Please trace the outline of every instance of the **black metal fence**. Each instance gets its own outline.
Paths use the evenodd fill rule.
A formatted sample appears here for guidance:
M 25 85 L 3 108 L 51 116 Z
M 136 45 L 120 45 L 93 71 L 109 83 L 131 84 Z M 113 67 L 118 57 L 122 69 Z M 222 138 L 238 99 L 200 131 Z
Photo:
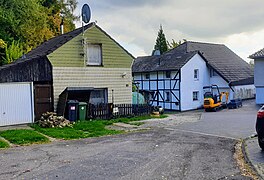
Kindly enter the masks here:
M 151 106 L 150 106 L 147 104 L 141 104 L 137 105 L 131 104 L 100 104 L 98 105 L 88 104 L 87 111 L 87 117 L 91 119 L 109 119 L 121 117 L 141 116 L 145 115 L 149 115 L 151 112 Z

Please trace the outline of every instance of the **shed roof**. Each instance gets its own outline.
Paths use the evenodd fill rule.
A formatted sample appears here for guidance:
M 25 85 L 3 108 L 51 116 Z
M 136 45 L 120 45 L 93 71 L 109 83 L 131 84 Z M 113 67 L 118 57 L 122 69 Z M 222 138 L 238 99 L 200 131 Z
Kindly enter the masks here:
M 257 59 L 264 58 L 264 48 L 260 50 L 249 56 L 249 58 L 253 59 Z
M 185 57 L 187 56 L 192 57 L 192 52 L 193 53 L 198 51 L 208 64 L 210 66 L 224 79 L 229 83 L 234 82 L 239 82 L 247 79 L 248 84 L 253 84 L 253 71 L 247 62 L 246 62 L 227 47 L 222 44 L 218 44 L 195 42 L 188 41 L 175 48 L 167 52 L 160 56 L 160 61 L 165 61 L 172 70 L 174 65 L 176 67 L 173 69 L 181 68 L 184 64 L 188 62 L 188 60 L 184 60 L 178 61 L 176 57 L 180 56 Z M 133 65 L 133 72 L 137 72 L 156 71 L 157 67 L 151 65 L 152 63 L 158 57 L 152 56 L 147 57 L 141 57 L 136 59 Z M 143 67 L 139 67 L 141 62 Z M 144 64 L 142 62 L 144 58 Z

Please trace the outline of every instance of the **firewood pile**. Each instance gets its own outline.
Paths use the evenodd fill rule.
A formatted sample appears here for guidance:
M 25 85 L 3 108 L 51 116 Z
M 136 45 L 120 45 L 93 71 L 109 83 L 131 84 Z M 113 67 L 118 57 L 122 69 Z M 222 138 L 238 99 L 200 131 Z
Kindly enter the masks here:
M 37 122 L 37 123 L 40 127 L 47 128 L 53 128 L 57 127 L 61 128 L 66 127 L 72 127 L 72 123 L 68 120 L 62 116 L 57 116 L 57 114 L 53 112 L 47 112 L 42 114 L 40 119 Z

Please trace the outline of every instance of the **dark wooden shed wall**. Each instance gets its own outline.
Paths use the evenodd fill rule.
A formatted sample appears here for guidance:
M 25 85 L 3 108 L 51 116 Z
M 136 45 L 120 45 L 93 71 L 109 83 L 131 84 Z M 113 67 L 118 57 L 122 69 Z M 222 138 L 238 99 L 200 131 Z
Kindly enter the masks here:
M 52 82 L 52 68 L 51 64 L 47 58 L 48 57 L 40 57 L 34 59 L 16 62 L 12 64 L 1 67 L 0 68 L 0 83 L 9 82 L 35 82 L 33 83 L 42 82 Z

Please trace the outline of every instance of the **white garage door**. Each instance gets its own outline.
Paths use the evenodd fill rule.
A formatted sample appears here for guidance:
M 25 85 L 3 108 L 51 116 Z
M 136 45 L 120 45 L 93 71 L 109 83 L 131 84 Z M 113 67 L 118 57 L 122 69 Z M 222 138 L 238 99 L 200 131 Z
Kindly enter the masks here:
M 19 124 L 32 123 L 34 119 L 34 115 L 33 84 L 31 83 L 0 83 L 0 126 L 14 125 Z

